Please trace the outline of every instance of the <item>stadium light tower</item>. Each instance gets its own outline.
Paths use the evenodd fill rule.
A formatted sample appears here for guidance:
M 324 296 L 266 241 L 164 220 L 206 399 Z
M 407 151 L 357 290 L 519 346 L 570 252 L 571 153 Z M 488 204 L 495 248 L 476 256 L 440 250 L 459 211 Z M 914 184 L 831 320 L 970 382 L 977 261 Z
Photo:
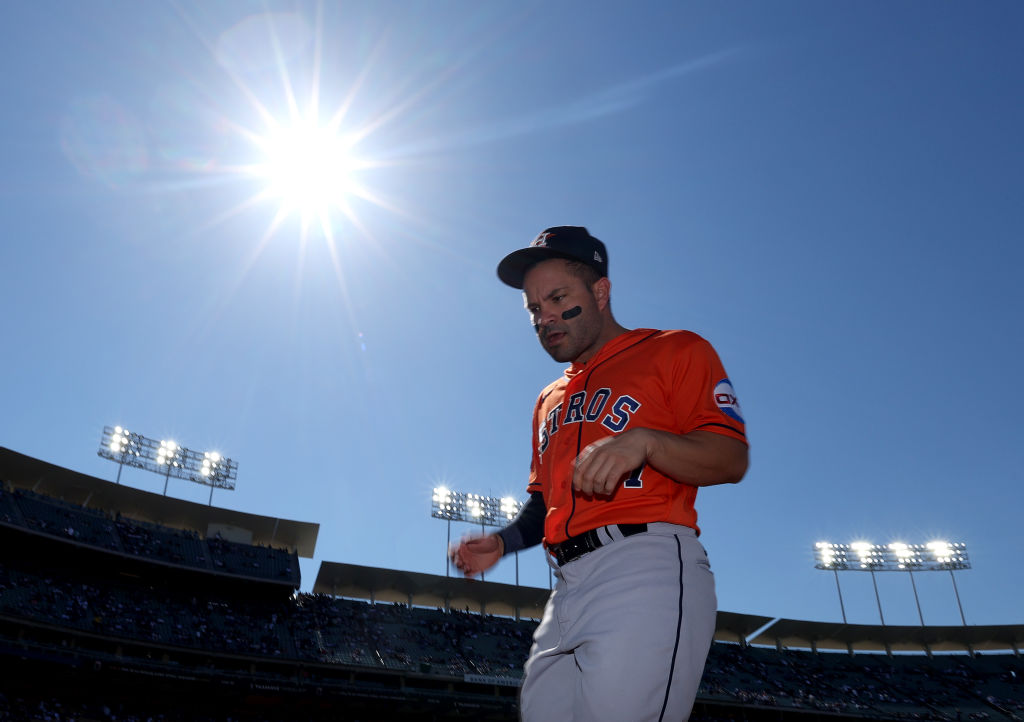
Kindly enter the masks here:
M 473 522 L 480 525 L 482 533 L 488 526 L 500 528 L 506 526 L 519 513 L 522 503 L 511 497 L 498 498 L 471 493 L 453 491 L 444 486 L 440 486 L 433 489 L 431 517 L 447 520 L 448 534 L 445 558 L 446 576 L 450 575 L 448 560 L 448 550 L 451 545 L 451 521 Z M 519 585 L 518 553 L 516 551 L 516 584 Z
M 911 584 L 920 621 L 922 626 L 924 626 L 923 616 L 920 604 L 915 581 L 913 575 L 913 570 L 917 563 L 917 557 L 915 550 L 911 549 L 908 545 L 902 542 L 889 543 L 888 547 L 895 556 L 900 567 L 906 569 L 910 578 Z
M 183 462 L 182 454 L 182 450 L 173 440 L 161 440 L 156 459 L 157 465 L 166 468 L 165 479 L 165 483 L 163 494 L 166 496 L 169 479 L 172 471 L 181 467 Z
M 161 474 L 165 477 L 164 493 L 166 497 L 170 477 L 186 479 L 210 487 L 209 505 L 212 505 L 212 495 L 215 488 L 234 490 L 237 476 L 237 462 L 222 456 L 216 452 L 197 452 L 179 445 L 175 441 L 151 439 L 118 426 L 114 427 L 105 426 L 102 435 L 98 455 L 119 464 L 117 480 L 119 484 L 122 467 L 126 465 Z
M 135 462 L 142 452 L 141 442 L 142 438 L 139 434 L 134 434 L 120 426 L 112 427 L 105 427 L 99 455 L 117 462 L 119 467 L 115 483 L 119 484 L 121 472 L 125 463 L 135 466 Z
M 825 542 L 818 542 L 815 546 L 815 553 L 819 561 L 815 566 L 819 569 L 831 569 L 835 577 L 843 621 L 846 625 L 847 619 L 838 574 L 838 570 L 843 562 L 837 560 L 836 545 Z
M 881 625 L 885 625 L 884 617 L 875 575 L 875 569 L 880 568 L 883 562 L 880 554 L 877 553 L 874 545 L 862 541 L 858 541 L 850 545 L 855 552 L 859 560 L 861 569 L 865 569 L 869 571 L 871 575 L 873 585 L 880 617 Z
M 963 625 L 966 626 L 966 621 L 955 580 L 954 569 L 971 569 L 965 543 L 949 543 L 945 541 L 932 541 L 925 545 L 930 555 L 934 570 L 948 570 L 950 575 Z
M 949 571 L 962 622 L 967 625 L 954 575 L 954 570 L 971 568 L 966 545 L 961 542 L 934 541 L 923 544 L 910 544 L 895 542 L 885 545 L 877 545 L 862 541 L 849 544 L 838 544 L 827 542 L 817 542 L 814 547 L 817 569 L 832 570 L 835 576 L 844 623 L 847 621 L 837 571 L 870 571 L 881 620 L 885 624 L 875 576 L 875 571 L 892 571 L 907 572 L 910 578 L 920 621 L 924 625 L 923 616 L 913 575 L 913 571 Z

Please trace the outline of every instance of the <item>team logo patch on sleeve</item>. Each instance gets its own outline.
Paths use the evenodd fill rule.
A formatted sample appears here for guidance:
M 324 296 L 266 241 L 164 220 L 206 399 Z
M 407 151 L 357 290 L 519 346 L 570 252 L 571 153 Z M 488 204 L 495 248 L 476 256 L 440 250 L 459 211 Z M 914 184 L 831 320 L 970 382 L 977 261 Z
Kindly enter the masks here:
M 741 423 L 745 423 L 742 414 L 739 402 L 730 381 L 726 378 L 718 382 L 714 389 L 714 396 L 717 406 L 729 417 Z

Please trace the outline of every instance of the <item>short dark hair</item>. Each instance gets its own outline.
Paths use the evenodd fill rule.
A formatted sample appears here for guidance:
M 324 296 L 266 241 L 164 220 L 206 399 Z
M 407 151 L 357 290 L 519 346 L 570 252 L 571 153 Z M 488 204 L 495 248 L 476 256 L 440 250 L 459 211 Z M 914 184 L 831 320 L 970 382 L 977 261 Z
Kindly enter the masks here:
M 602 276 L 601 273 L 594 267 L 581 261 L 564 258 L 566 263 L 566 267 L 570 274 L 581 279 L 589 291 Z M 550 259 L 543 259 L 527 265 L 523 272 L 524 276 L 537 265 L 545 260 L 552 260 Z
M 570 273 L 583 281 L 588 289 L 591 289 L 596 282 L 602 277 L 599 271 L 591 265 L 581 261 L 571 260 L 567 260 L 567 267 Z

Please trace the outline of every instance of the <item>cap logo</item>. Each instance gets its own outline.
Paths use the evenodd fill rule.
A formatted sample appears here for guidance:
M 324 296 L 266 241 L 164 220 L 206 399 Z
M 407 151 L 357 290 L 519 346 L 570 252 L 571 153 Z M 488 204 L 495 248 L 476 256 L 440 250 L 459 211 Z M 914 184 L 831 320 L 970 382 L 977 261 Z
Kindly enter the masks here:
M 537 236 L 530 244 L 531 247 L 548 247 L 547 239 L 555 234 L 547 232 L 543 232 Z
M 594 250 L 594 260 L 599 263 L 603 263 L 603 258 L 602 260 L 601 256 L 598 251 Z

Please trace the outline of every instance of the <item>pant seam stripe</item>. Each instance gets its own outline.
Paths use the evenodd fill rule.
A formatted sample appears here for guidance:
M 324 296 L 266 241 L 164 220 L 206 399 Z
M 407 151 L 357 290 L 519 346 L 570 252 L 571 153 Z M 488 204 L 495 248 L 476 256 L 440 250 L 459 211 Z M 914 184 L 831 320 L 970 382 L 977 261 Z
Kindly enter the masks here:
M 659 722 L 663 720 L 665 715 L 669 698 L 679 645 L 681 633 L 681 629 L 683 605 L 683 594 L 684 590 L 683 581 L 683 564 L 680 541 L 678 537 L 674 537 L 677 547 L 677 553 L 679 568 L 679 596 L 677 616 L 677 624 L 675 641 L 666 689 L 662 707 L 659 717 Z

